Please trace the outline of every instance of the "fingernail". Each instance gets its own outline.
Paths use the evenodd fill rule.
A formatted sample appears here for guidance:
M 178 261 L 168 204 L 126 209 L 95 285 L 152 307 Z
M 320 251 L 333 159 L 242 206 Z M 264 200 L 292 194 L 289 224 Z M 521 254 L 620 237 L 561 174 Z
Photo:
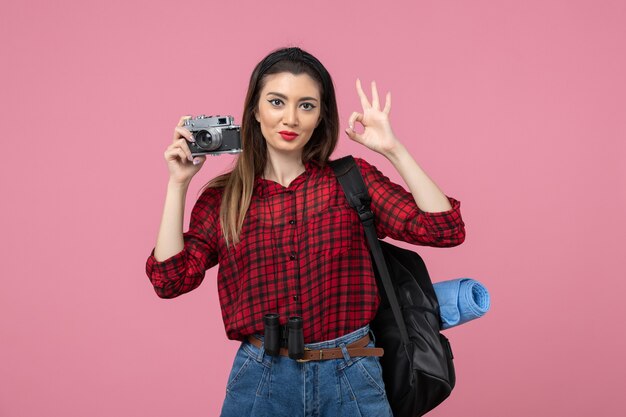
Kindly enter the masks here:
M 194 165 L 198 165 L 201 161 L 198 159 L 194 159 L 193 162 Z
M 190 155 L 187 157 L 189 161 L 193 161 L 193 157 L 194 156 Z
M 193 142 L 195 142 L 195 137 L 194 139 L 193 135 L 190 136 L 190 141 Z

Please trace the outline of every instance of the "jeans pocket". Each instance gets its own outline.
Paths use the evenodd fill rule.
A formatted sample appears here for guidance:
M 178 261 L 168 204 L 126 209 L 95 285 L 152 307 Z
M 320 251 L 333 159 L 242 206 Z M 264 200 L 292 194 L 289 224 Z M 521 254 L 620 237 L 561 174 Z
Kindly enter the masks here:
M 385 394 L 384 383 L 382 377 L 382 369 L 379 362 L 379 358 L 374 356 L 370 356 L 368 357 L 364 357 L 355 364 L 360 370 L 363 374 L 364 377 L 372 387 L 373 387 L 380 393 L 384 395 Z
M 364 357 L 358 358 L 348 366 L 346 366 L 339 370 L 340 376 L 340 380 L 353 399 L 359 399 L 367 397 L 377 397 L 386 398 L 382 376 L 382 371 L 377 357 Z
M 244 401 L 249 400 L 254 402 L 254 397 L 269 397 L 270 388 L 268 382 L 270 377 L 271 361 L 266 359 L 262 360 L 257 359 L 258 355 L 251 351 L 250 345 L 248 345 L 244 342 L 237 353 L 233 365 L 227 385 L 226 390 L 227 397 L 229 396 Z
M 240 347 L 234 359 L 233 363 L 226 387 L 227 393 L 231 391 L 234 386 L 245 374 L 247 370 L 250 365 L 252 360 L 242 347 Z

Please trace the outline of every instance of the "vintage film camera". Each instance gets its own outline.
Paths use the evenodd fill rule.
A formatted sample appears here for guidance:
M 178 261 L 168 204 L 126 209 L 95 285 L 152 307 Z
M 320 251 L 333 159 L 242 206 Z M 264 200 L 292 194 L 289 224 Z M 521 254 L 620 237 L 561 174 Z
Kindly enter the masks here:
M 186 119 L 183 126 L 189 130 L 195 138 L 195 142 L 191 142 L 187 141 L 192 156 L 209 154 L 216 155 L 227 153 L 240 153 L 242 150 L 240 136 L 240 126 L 234 124 L 234 118 L 231 116 L 210 116 L 200 115 L 194 118 Z

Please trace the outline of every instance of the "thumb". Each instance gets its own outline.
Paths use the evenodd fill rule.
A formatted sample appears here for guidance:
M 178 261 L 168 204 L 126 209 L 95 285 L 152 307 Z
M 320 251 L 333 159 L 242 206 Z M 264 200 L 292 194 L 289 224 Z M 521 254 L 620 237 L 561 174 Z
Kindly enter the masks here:
M 193 165 L 198 165 L 202 166 L 206 159 L 206 156 L 197 156 L 193 158 Z

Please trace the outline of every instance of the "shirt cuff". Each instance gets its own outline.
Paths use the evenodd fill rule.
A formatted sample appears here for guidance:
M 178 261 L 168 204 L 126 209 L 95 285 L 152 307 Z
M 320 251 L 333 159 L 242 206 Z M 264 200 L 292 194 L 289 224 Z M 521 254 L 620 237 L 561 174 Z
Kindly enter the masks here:
M 428 231 L 428 233 L 441 238 L 448 238 L 464 234 L 464 223 L 463 223 L 460 211 L 460 202 L 452 197 L 447 197 L 452 207 L 451 209 L 441 212 L 425 212 L 420 210 L 420 215 L 423 227 Z
M 154 253 L 155 249 L 152 249 L 146 263 L 146 273 L 151 279 L 152 283 L 156 286 L 160 283 L 177 280 L 183 276 L 184 270 L 183 266 L 185 258 L 185 250 L 183 249 L 178 253 L 162 261 L 159 261 L 155 258 Z

